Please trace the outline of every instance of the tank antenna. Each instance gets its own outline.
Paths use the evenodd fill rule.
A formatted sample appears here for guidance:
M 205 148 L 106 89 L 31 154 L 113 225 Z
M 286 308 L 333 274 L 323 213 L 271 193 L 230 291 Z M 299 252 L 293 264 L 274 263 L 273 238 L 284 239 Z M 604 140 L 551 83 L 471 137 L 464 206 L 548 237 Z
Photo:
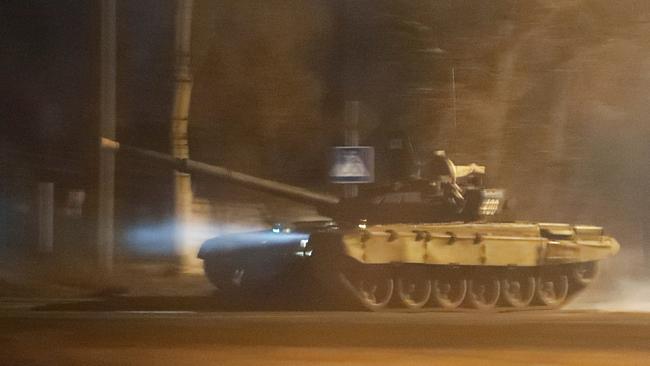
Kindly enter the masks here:
M 451 86 L 452 102 L 453 118 L 453 122 L 454 132 L 455 132 L 457 125 L 457 114 L 456 99 L 456 95 L 455 74 L 455 68 L 456 67 L 452 66 L 451 71 Z

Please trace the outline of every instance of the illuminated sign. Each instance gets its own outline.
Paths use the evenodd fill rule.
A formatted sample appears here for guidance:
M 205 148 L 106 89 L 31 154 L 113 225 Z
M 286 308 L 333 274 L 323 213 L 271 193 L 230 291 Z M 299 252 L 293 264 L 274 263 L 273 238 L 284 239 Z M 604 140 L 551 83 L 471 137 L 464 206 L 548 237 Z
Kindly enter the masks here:
M 334 183 L 370 183 L 374 182 L 374 148 L 367 146 L 342 146 L 332 148 L 332 152 L 331 167 L 329 173 L 330 181 Z

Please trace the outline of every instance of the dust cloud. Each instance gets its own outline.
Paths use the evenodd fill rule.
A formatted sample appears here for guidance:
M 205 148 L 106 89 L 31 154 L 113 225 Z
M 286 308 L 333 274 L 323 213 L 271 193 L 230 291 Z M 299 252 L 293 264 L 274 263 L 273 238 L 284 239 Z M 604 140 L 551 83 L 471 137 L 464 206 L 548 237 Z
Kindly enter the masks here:
M 577 1 L 527 2 L 501 9 L 499 18 L 480 39 L 481 47 L 469 48 L 475 42 L 467 41 L 463 49 L 477 54 L 455 63 L 459 104 L 456 129 L 446 135 L 452 155 L 465 160 L 477 160 L 487 165 L 492 184 L 505 187 L 513 199 L 516 219 L 592 224 L 604 226 L 606 231 L 621 242 L 622 250 L 617 257 L 603 262 L 601 277 L 573 306 L 610 310 L 650 311 L 650 287 L 647 282 L 650 265 L 650 229 L 649 194 L 650 168 L 647 162 L 650 155 L 650 104 L 647 92 L 650 88 L 650 49 L 645 36 L 650 30 L 650 3 L 634 1 Z M 445 122 L 448 127 L 451 117 L 447 112 Z M 471 31 L 466 31 L 468 39 L 472 39 Z
M 647 272 L 642 254 L 639 250 L 631 249 L 620 253 L 617 257 L 602 262 L 600 273 L 594 282 L 582 293 L 565 308 L 573 310 L 592 310 L 616 312 L 650 312 L 650 286 L 648 285 Z
M 641 290 L 649 268 L 650 200 L 649 195 L 650 117 L 650 47 L 646 39 L 650 31 L 650 3 L 630 0 L 613 2 L 605 0 L 529 1 L 498 0 L 479 5 L 472 1 L 358 1 L 347 20 L 347 34 L 336 27 L 340 10 L 326 2 L 314 2 L 254 6 L 237 2 L 198 2 L 196 54 L 194 67 L 196 80 L 191 119 L 192 157 L 289 182 L 323 182 L 324 160 L 318 157 L 333 140 L 346 90 L 353 88 L 362 106 L 362 139 L 371 145 L 379 130 L 406 129 L 419 139 L 418 144 L 445 148 L 456 162 L 486 164 L 491 186 L 506 188 L 513 199 L 515 219 L 601 225 L 623 245 L 620 255 L 604 266 L 600 282 L 592 293 L 611 294 L 602 304 L 627 298 L 619 307 L 643 304 L 648 292 Z M 408 38 L 389 42 L 380 19 L 403 18 L 402 24 L 422 24 L 417 46 L 439 51 L 428 60 L 407 61 L 417 50 L 394 46 Z M 338 36 L 362 40 L 364 58 L 352 60 L 369 66 L 347 75 L 341 58 L 354 53 L 335 51 L 342 46 L 359 47 L 353 42 L 341 41 Z M 430 90 L 429 94 L 401 95 L 410 91 L 398 81 L 407 74 L 421 79 L 416 90 Z M 206 194 L 214 190 L 212 183 L 198 182 L 198 192 Z M 388 173 L 379 166 L 378 176 Z

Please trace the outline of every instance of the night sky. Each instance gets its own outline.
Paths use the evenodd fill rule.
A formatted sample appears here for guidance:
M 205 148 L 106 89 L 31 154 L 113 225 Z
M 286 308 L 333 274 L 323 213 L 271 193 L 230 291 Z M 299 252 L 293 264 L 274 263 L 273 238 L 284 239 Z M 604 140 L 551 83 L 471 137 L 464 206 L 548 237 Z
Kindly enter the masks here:
M 96 50 L 96 12 L 84 2 L 74 1 L 49 2 L 41 1 L 7 1 L 2 4 L 0 12 L 2 36 L 0 40 L 3 51 L 0 57 L 0 76 L 2 95 L 0 107 L 3 118 L 1 132 L 3 147 L 15 152 L 20 151 L 78 161 L 82 146 L 93 128 L 96 112 L 95 104 L 97 59 Z M 74 169 L 79 166 L 74 162 L 68 167 Z

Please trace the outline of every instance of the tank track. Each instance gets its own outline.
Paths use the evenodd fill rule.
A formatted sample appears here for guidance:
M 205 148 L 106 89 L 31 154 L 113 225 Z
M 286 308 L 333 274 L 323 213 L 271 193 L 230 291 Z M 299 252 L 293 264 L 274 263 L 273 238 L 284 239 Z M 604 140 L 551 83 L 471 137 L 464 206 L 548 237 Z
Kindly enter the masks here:
M 324 284 L 331 290 L 337 291 L 334 286 L 339 287 L 337 297 L 346 297 L 359 307 L 376 312 L 422 312 L 443 311 L 452 312 L 485 311 L 502 312 L 528 310 L 543 310 L 560 308 L 574 298 L 590 284 L 597 274 L 597 262 L 589 262 L 537 267 L 494 267 L 413 265 L 409 264 L 389 265 L 372 265 L 362 264 L 346 258 L 339 258 L 341 265 L 334 271 L 329 273 L 335 278 L 324 279 Z

